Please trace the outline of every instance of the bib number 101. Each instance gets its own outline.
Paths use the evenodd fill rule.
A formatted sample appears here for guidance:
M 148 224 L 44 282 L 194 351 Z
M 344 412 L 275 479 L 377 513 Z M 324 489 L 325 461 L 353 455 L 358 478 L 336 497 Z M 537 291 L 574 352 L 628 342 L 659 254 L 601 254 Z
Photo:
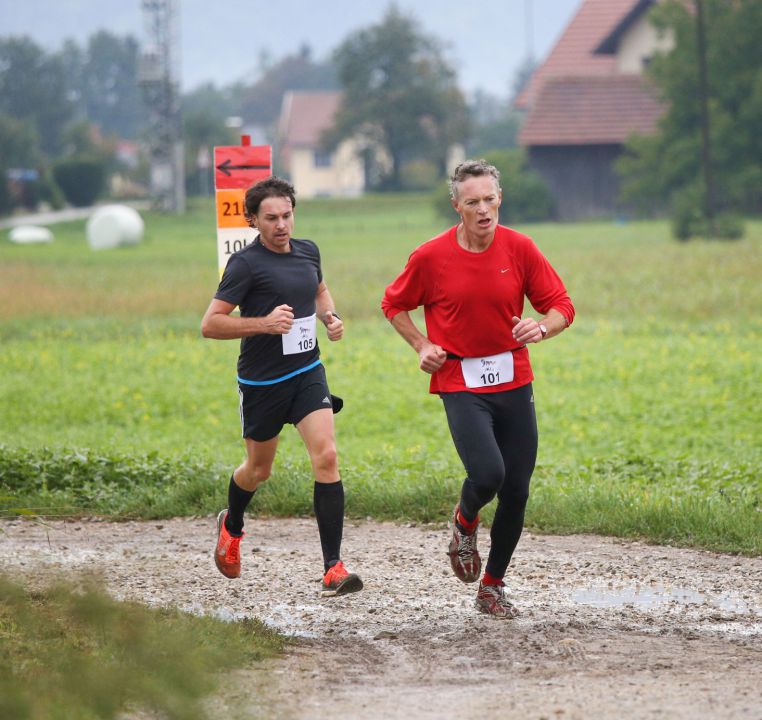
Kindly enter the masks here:
M 475 358 L 465 358 L 461 360 L 461 364 L 465 386 L 471 388 L 488 387 L 510 382 L 514 379 L 513 355 L 511 351 L 495 355 Z

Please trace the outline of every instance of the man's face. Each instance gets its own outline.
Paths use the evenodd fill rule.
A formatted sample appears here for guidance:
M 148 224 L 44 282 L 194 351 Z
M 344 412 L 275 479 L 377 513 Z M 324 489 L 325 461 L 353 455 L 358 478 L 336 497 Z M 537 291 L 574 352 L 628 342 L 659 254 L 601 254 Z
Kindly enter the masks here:
M 290 198 L 286 197 L 268 197 L 261 201 L 257 215 L 252 216 L 254 223 L 260 234 L 260 241 L 271 251 L 283 253 L 290 251 L 290 241 L 294 226 L 294 213 Z
M 470 176 L 458 184 L 457 198 L 453 198 L 452 203 L 455 209 L 461 216 L 466 233 L 470 236 L 477 238 L 491 237 L 498 223 L 499 209 L 502 199 L 502 194 L 495 179 L 487 174 L 482 176 Z

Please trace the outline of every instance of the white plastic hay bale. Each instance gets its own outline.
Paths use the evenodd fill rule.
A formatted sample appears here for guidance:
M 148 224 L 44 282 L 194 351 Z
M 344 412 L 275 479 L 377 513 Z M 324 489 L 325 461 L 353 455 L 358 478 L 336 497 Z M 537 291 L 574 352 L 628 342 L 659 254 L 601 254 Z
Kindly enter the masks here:
M 144 223 L 138 212 L 132 208 L 124 205 L 107 205 L 96 210 L 89 219 L 86 226 L 87 239 L 92 250 L 110 249 L 125 245 L 134 245 L 141 242 L 144 232 Z
M 53 233 L 46 227 L 31 225 L 20 225 L 12 229 L 9 234 L 10 241 L 19 244 L 49 243 L 54 240 Z

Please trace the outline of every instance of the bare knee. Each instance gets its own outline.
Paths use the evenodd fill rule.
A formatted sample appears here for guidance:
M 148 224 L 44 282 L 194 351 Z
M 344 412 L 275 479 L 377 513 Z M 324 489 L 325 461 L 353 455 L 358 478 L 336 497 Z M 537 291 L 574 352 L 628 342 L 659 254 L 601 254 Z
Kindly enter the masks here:
M 244 489 L 250 492 L 254 491 L 271 476 L 272 464 L 264 465 L 250 465 L 245 463 L 236 470 L 235 475 L 235 482 Z
M 334 472 L 338 467 L 338 455 L 335 444 L 331 443 L 322 447 L 312 455 L 311 460 L 316 473 L 323 472 Z

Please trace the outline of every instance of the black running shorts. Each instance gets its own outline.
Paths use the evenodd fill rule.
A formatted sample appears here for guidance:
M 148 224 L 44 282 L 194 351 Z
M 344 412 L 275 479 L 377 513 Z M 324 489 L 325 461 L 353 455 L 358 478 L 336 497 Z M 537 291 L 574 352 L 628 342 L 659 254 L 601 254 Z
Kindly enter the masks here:
M 262 386 L 251 386 L 239 382 L 240 411 L 243 437 L 259 442 L 270 440 L 279 434 L 286 423 L 295 425 L 310 413 L 320 409 L 333 409 L 331 396 L 328 386 L 324 367 L 321 363 L 315 368 L 278 383 Z

